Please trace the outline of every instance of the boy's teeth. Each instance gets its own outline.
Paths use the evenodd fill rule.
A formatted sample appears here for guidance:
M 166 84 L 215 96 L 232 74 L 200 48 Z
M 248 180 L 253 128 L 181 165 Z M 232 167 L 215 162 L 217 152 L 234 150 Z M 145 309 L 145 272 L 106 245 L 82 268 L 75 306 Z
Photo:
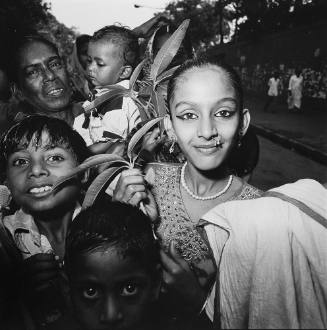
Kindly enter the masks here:
M 47 191 L 51 191 L 49 190 L 53 189 L 49 186 L 45 186 L 37 188 L 33 188 L 29 191 L 32 193 L 39 193 Z
M 61 93 L 62 89 L 54 89 L 56 90 L 52 90 L 47 94 L 52 95 L 57 95 Z

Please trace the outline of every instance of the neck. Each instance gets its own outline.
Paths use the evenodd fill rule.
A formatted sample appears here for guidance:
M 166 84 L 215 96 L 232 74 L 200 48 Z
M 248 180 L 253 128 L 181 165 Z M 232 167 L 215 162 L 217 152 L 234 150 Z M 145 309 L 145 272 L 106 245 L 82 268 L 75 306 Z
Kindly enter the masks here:
M 72 125 L 74 117 L 71 105 L 70 104 L 60 110 L 54 112 L 50 112 L 44 109 L 33 107 L 27 107 L 29 108 L 28 111 L 30 114 L 35 114 L 49 116 L 53 118 L 57 118 L 63 120 Z
M 50 212 L 39 214 L 34 214 L 34 219 L 40 233 L 41 234 L 45 235 L 48 239 L 50 243 L 56 254 L 63 257 L 64 245 L 67 233 L 68 227 L 72 220 L 74 209 L 69 210 L 58 214 L 58 212 Z
M 223 164 L 218 168 L 214 170 L 206 171 L 201 171 L 196 168 L 188 162 L 185 171 L 185 180 L 187 184 L 193 192 L 197 195 L 203 196 L 210 195 L 214 192 L 221 189 L 225 186 L 228 179 L 229 171 L 227 166 Z

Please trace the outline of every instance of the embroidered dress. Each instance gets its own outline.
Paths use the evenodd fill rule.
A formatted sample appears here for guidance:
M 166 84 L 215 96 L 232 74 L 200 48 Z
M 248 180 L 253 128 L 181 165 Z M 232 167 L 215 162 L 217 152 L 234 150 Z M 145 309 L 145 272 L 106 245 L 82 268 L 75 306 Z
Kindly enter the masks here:
M 171 241 L 174 240 L 177 244 L 177 249 L 193 269 L 199 278 L 201 284 L 206 285 L 208 281 L 209 274 L 212 269 L 212 255 L 208 246 L 200 233 L 201 229 L 197 224 L 191 220 L 186 210 L 181 196 L 180 183 L 182 164 L 151 164 L 155 172 L 155 179 L 152 191 L 158 205 L 160 221 L 156 230 L 158 236 L 162 241 L 162 246 L 167 250 Z M 259 190 L 244 182 L 243 187 L 233 195 L 233 197 L 229 200 L 249 199 L 260 197 L 261 193 Z

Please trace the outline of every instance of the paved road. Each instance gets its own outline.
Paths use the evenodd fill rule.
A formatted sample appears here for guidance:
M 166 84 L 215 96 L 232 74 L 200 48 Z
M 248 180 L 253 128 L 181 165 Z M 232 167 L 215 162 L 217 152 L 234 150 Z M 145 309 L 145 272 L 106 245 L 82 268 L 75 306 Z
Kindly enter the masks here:
M 295 181 L 302 178 L 310 178 L 315 179 L 320 182 L 327 182 L 327 167 L 300 155 L 294 151 L 286 149 L 264 138 L 259 137 L 260 145 L 260 155 L 259 162 L 252 176 L 250 183 L 257 187 L 265 190 L 274 187 L 287 183 Z

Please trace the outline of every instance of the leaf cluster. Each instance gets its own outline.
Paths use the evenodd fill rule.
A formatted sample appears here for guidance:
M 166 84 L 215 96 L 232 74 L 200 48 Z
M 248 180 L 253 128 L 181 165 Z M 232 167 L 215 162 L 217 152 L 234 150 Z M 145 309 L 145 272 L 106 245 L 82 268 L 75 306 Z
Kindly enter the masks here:
M 134 167 L 138 159 L 138 155 L 135 151 L 138 143 L 145 135 L 150 130 L 156 125 L 163 121 L 167 113 L 162 84 L 169 79 L 176 68 L 167 69 L 171 63 L 179 48 L 184 37 L 190 20 L 185 20 L 164 44 L 155 57 L 150 66 L 149 72 L 145 79 L 139 82 L 139 86 L 137 88 L 137 82 L 141 72 L 146 62 L 146 58 L 136 67 L 130 79 L 129 88 L 125 88 L 118 85 L 105 86 L 110 90 L 108 92 L 97 98 L 84 110 L 90 112 L 101 104 L 117 97 L 126 96 L 132 98 L 139 108 L 142 119 L 147 122 L 135 133 L 129 141 L 127 148 L 127 160 L 120 156 L 113 154 L 104 154 L 92 156 L 59 180 L 55 185 L 54 189 L 58 189 L 74 178 L 78 175 L 92 168 L 101 166 L 102 171 L 94 180 L 89 187 L 86 193 L 82 207 L 86 208 L 93 204 L 98 196 L 117 176 L 122 170 Z

